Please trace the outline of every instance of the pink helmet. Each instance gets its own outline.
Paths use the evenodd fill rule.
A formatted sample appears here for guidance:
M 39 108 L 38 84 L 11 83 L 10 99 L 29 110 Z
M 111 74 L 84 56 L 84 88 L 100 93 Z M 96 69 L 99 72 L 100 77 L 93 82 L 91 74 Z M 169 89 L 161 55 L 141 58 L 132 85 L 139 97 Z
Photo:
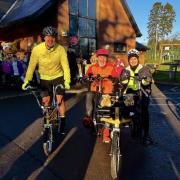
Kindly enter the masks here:
M 109 55 L 109 51 L 106 49 L 98 49 L 96 52 L 96 56 L 98 57 L 100 55 L 108 56 Z

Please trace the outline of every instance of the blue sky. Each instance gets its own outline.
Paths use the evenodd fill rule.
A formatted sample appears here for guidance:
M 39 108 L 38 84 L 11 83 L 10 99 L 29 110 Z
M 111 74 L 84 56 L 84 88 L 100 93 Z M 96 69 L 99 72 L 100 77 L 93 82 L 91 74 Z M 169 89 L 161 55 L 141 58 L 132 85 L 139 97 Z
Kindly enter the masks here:
M 147 41 L 147 37 L 148 35 L 147 30 L 147 26 L 148 18 L 150 11 L 152 8 L 152 7 L 155 2 L 162 2 L 162 4 L 170 3 L 173 7 L 175 11 L 176 15 L 176 22 L 174 22 L 173 27 L 172 34 L 178 32 L 180 33 L 180 0 L 126 0 L 129 7 L 132 13 L 139 28 L 142 34 L 142 37 L 136 40 L 142 43 L 146 43 Z

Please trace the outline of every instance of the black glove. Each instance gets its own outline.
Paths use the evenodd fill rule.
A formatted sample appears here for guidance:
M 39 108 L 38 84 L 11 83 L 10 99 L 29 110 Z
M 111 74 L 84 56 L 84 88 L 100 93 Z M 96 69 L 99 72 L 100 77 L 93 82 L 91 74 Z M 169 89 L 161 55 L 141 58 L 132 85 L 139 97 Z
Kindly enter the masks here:
M 152 75 L 154 72 L 155 72 L 156 68 L 153 64 L 147 64 L 145 65 L 148 69 L 149 67 L 149 69 Z
M 130 76 L 130 71 L 126 69 L 123 69 L 121 75 L 120 79 L 121 81 L 128 80 L 129 80 Z
M 141 80 L 144 79 L 150 81 L 148 82 L 152 81 L 152 74 L 149 68 L 145 66 L 139 70 L 138 75 Z

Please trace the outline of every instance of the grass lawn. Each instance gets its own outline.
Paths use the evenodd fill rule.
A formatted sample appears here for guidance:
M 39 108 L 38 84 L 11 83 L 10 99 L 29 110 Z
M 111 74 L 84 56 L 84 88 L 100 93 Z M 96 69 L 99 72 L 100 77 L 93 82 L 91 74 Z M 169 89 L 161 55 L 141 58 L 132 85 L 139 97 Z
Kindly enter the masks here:
M 180 83 L 180 72 L 177 72 L 176 74 L 176 78 L 174 79 L 173 75 L 171 80 L 169 77 L 169 72 L 167 71 L 159 71 L 157 70 L 153 75 L 154 81 L 156 82 L 160 81 L 161 82 L 169 82 L 174 83 L 172 82 L 179 83 Z
M 174 83 L 172 82 L 179 83 L 180 83 L 180 67 L 177 68 L 176 76 L 174 80 L 174 70 L 172 74 L 172 79 L 169 78 L 169 66 L 167 65 L 160 65 L 156 71 L 153 75 L 155 82 L 161 81 L 162 82 L 167 82 Z
M 162 71 L 169 71 L 169 65 L 159 65 L 159 68 L 158 66 L 157 70 Z M 177 71 L 180 72 L 180 67 L 179 68 L 178 66 Z
M 177 68 L 176 76 L 174 79 L 174 69 L 173 71 L 171 75 L 172 75 L 172 77 L 170 80 L 170 75 L 169 70 L 170 72 L 169 65 L 159 65 L 154 74 L 153 73 L 154 81 L 157 82 L 166 82 L 173 83 L 171 82 L 180 83 L 180 67 Z
M 177 67 L 176 75 L 174 79 L 174 77 L 175 67 L 173 67 L 171 66 L 172 69 L 170 69 L 170 68 L 170 64 L 169 66 L 168 63 L 173 63 L 171 62 L 167 62 L 166 66 L 165 63 L 163 64 L 152 63 L 153 61 L 150 63 L 150 62 L 147 61 L 146 64 L 153 64 L 155 66 L 156 70 L 154 74 L 153 73 L 154 81 L 156 82 L 160 81 L 158 82 L 176 83 L 179 83 L 180 85 L 180 66 Z M 170 73 L 168 72 L 172 72 L 172 78 L 170 78 Z M 157 61 L 155 62 L 161 62 L 159 61 L 161 60 Z

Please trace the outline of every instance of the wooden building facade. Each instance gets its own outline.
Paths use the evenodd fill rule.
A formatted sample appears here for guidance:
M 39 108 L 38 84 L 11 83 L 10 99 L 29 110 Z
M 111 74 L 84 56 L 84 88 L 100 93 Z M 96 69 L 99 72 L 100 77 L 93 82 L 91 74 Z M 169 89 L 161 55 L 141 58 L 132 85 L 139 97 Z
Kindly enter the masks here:
M 108 48 L 112 54 L 119 55 L 126 65 L 127 63 L 127 58 L 126 54 L 129 49 L 137 48 L 136 37 L 140 37 L 141 33 L 125 0 L 113 0 L 109 1 L 105 0 L 35 0 L 24 1 L 20 0 L 18 1 L 14 1 L 12 5 L 7 12 L 7 13 L 0 17 L 0 41 L 18 41 L 21 49 L 27 50 L 33 43 L 38 43 L 42 41 L 41 34 L 43 27 L 50 25 L 58 27 L 58 39 L 61 44 L 65 46 L 70 46 L 70 37 L 77 37 L 77 44 L 73 44 L 72 47 L 85 58 L 87 58 L 98 48 Z M 141 51 L 140 62 L 144 64 L 144 51 L 148 49 L 138 49 Z

